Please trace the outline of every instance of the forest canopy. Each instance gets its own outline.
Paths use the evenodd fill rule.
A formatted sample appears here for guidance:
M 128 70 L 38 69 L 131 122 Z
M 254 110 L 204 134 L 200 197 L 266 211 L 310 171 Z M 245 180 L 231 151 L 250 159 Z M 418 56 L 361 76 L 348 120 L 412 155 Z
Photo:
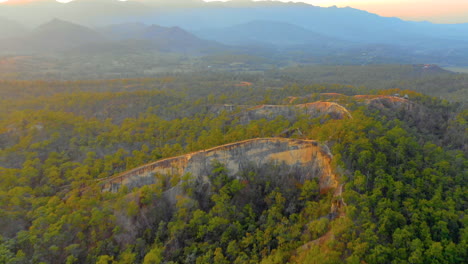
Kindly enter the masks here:
M 277 72 L 275 79 L 252 74 L 213 73 L 209 75 L 184 74 L 161 78 L 81 81 L 0 81 L 0 263 L 464 263 L 467 258 L 467 239 L 468 111 L 464 105 L 415 92 L 377 84 L 366 87 L 347 84 L 313 84 L 297 72 Z M 257 168 L 246 168 L 234 177 L 228 177 L 229 170 L 223 163 L 214 163 L 205 184 L 188 175 L 156 175 L 158 183 L 134 189 L 122 188 L 117 192 L 101 192 L 99 181 L 150 162 L 243 140 L 266 137 L 284 137 L 316 140 L 330 149 L 333 156 L 332 166 L 340 178 L 341 193 L 321 192 L 317 179 L 302 181 L 279 165 L 270 164 Z M 259 105 L 293 105 L 311 103 L 316 101 L 337 103 L 347 109 L 352 118 L 336 118 L 328 114 L 313 116 L 299 112 L 291 117 L 280 114 L 240 123 L 240 115 Z M 173 205 L 164 196 L 175 185 L 183 189 Z M 247 86 L 237 85 L 242 82 L 252 83 Z M 338 203 L 340 208 L 331 210 Z

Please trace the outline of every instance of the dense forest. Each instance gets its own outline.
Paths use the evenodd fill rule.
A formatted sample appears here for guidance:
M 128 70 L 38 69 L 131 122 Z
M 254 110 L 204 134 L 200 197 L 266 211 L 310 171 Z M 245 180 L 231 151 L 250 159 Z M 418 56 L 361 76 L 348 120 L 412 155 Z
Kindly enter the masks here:
M 468 114 L 464 76 L 444 73 L 438 77 L 408 77 L 397 85 L 393 76 L 402 76 L 406 71 L 387 73 L 389 82 L 373 82 L 377 78 L 370 73 L 366 81 L 340 84 L 323 68 L 322 79 L 305 77 L 304 69 L 296 68 L 263 74 L 221 72 L 176 74 L 154 78 L 80 81 L 0 81 L 0 230 L 0 263 L 415 263 L 464 263 L 468 257 L 467 201 L 468 153 Z M 333 155 L 332 166 L 340 178 L 340 192 L 321 192 L 315 179 L 302 181 L 278 164 L 270 164 L 257 168 L 246 168 L 234 177 L 228 177 L 228 169 L 223 163 L 214 163 L 205 186 L 188 175 L 157 175 L 158 183 L 134 189 L 123 188 L 116 192 L 101 192 L 99 181 L 150 162 L 243 140 L 267 137 L 285 137 L 316 140 L 330 149 Z M 291 105 L 317 101 L 334 102 L 346 108 L 352 118 L 335 118 L 325 115 L 312 118 L 300 112 L 291 118 L 280 115 L 244 122 L 239 121 L 240 113 L 258 105 Z M 174 205 L 167 201 L 164 194 L 178 184 L 184 189 Z M 438 84 L 434 78 L 451 79 L 446 87 L 433 88 Z M 401 105 L 392 104 L 396 94 L 407 97 Z M 420 93 L 458 99 L 449 101 Z M 388 98 L 378 104 L 368 98 Z M 340 200 L 340 209 L 330 210 Z M 230 112 L 221 106 L 232 106 Z
M 415 91 L 454 102 L 468 102 L 468 73 L 457 73 L 445 70 L 436 65 L 426 65 L 422 64 L 406 65 L 377 64 L 373 65 L 317 65 L 313 64 L 289 65 L 279 65 L 272 62 L 259 61 L 254 57 L 235 54 L 226 55 L 214 55 L 201 58 L 199 62 L 193 63 L 186 67 L 181 65 L 175 66 L 182 71 L 177 72 L 172 69 L 162 69 L 157 72 L 145 73 L 143 69 L 147 68 L 143 62 L 138 65 L 131 65 L 131 70 L 122 70 L 107 76 L 102 75 L 110 70 L 89 68 L 90 74 L 74 69 L 60 69 L 49 72 L 40 72 L 35 68 L 48 69 L 43 67 L 28 68 L 24 70 L 14 69 L 16 75 L 6 76 L 9 70 L 1 69 L 2 63 L 0 59 L 0 98 L 27 97 L 33 98 L 56 93 L 65 93 L 81 91 L 131 91 L 157 89 L 186 92 L 190 96 L 196 96 L 221 93 L 225 89 L 232 90 L 235 85 L 245 81 L 255 84 L 253 88 L 266 87 L 273 89 L 278 89 L 295 84 L 301 86 L 336 84 L 342 86 L 350 85 L 363 91 L 389 89 L 395 88 Z M 4 67 L 15 65 L 8 60 L 4 63 Z M 163 61 L 158 63 L 167 66 L 175 64 Z M 216 85 L 222 89 L 212 89 Z M 90 78 L 86 82 L 81 78 Z M 41 82 L 36 79 L 45 80 Z M 69 81 L 58 81 L 63 79 Z

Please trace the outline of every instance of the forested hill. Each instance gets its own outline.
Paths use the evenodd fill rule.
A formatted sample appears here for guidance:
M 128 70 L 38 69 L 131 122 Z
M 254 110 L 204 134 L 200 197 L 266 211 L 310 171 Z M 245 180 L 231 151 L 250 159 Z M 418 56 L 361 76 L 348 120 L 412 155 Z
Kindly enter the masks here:
M 466 196 L 468 169 L 468 111 L 463 104 L 450 102 L 409 90 L 390 89 L 376 90 L 349 85 L 327 84 L 309 84 L 291 81 L 300 77 L 283 72 L 281 78 L 261 78 L 255 75 L 220 73 L 208 75 L 174 75 L 170 78 L 62 82 L 28 81 L 2 81 L 0 112 L 0 263 L 397 263 L 464 263 L 467 258 L 467 201 Z M 204 162 L 203 170 L 145 171 L 147 179 L 137 186 L 120 184 L 117 175 L 129 175 L 145 164 L 166 164 L 168 160 L 181 160 L 185 157 L 203 157 L 203 153 L 212 157 Z M 252 162 L 234 164 L 228 153 L 236 153 L 237 145 L 251 152 Z M 334 175 L 336 182 L 324 189 L 320 175 Z M 244 142 L 263 142 L 251 148 Z M 271 138 L 268 144 L 256 138 Z

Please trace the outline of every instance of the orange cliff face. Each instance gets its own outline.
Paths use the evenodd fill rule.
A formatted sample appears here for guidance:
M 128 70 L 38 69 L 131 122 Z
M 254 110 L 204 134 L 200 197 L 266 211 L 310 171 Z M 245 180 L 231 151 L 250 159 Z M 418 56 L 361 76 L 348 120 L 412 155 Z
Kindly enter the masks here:
M 209 181 L 207 177 L 212 171 L 212 162 L 216 160 L 227 167 L 229 177 L 236 177 L 236 174 L 251 166 L 260 167 L 273 164 L 287 166 L 299 174 L 302 182 L 308 179 L 318 178 L 321 193 L 325 193 L 330 190 L 338 187 L 338 179 L 331 166 L 332 156 L 326 146 L 320 146 L 317 141 L 276 138 L 265 138 L 263 139 L 255 139 L 233 143 L 202 151 L 154 162 L 102 181 L 101 186 L 103 191 L 117 192 L 122 186 L 126 186 L 130 189 L 156 183 L 157 177 L 154 175 L 185 175 L 189 172 L 192 177 L 205 181 Z

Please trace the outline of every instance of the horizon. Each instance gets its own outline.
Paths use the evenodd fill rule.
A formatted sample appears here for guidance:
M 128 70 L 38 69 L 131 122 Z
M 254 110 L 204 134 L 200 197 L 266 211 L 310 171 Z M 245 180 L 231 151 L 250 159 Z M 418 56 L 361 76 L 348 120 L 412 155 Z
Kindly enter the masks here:
M 468 1 L 454 0 L 447 0 L 443 1 L 437 0 L 414 0 L 410 2 L 399 0 L 314 0 L 293 1 L 285 0 L 273 0 L 284 2 L 301 2 L 315 6 L 326 7 L 336 6 L 339 7 L 349 7 L 369 12 L 385 17 L 396 17 L 404 20 L 413 21 L 426 21 L 438 24 L 455 24 L 468 23 Z M 34 2 L 45 1 L 43 0 L 0 0 L 0 4 L 24 4 Z M 65 4 L 71 2 L 80 0 L 55 0 Z M 216 2 L 221 0 L 203 0 L 206 2 Z M 126 0 L 114 0 L 117 1 L 128 1 Z M 264 1 L 262 0 L 253 0 L 256 1 Z M 226 3 L 226 0 L 221 1 Z

